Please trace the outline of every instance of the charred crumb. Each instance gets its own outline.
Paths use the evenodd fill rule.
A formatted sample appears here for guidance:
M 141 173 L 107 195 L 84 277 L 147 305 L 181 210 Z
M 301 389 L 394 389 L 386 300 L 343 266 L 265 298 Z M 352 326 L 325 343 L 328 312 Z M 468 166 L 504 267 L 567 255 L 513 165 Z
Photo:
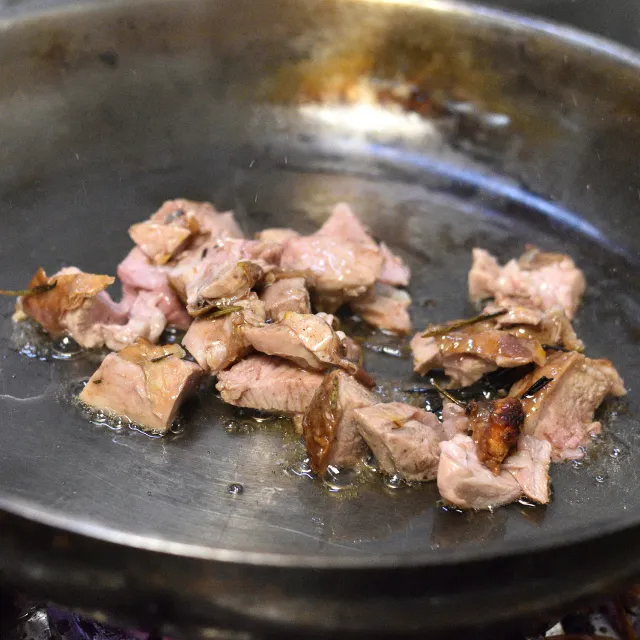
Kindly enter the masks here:
M 104 381 L 101 379 L 97 379 L 92 381 L 92 384 L 100 384 Z
M 160 356 L 151 359 L 150 362 L 155 363 L 165 360 L 165 359 L 170 357 L 175 354 L 169 353 L 167 353 Z
M 206 247 L 202 250 L 201 255 L 201 259 L 204 260 L 207 256 L 208 252 L 208 248 Z

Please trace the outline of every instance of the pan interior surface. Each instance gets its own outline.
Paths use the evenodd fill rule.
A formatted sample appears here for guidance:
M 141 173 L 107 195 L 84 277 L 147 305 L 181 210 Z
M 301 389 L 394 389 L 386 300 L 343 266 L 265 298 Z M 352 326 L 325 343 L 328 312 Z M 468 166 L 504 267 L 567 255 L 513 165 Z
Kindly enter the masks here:
M 607 403 L 600 414 L 606 430 L 584 462 L 552 466 L 553 501 L 546 507 L 517 504 L 488 513 L 458 513 L 439 507 L 436 485 L 393 488 L 373 476 L 349 491 L 335 491 L 300 472 L 303 449 L 291 426 L 277 420 L 262 421 L 222 404 L 211 389 L 185 407 L 184 429 L 162 440 L 88 421 L 71 399 L 97 365 L 90 357 L 24 347 L 11 325 L 12 301 L 0 299 L 0 506 L 35 519 L 131 545 L 189 553 L 250 552 L 295 556 L 361 559 L 411 557 L 434 563 L 451 554 L 467 555 L 536 548 L 587 537 L 640 518 L 640 441 L 636 389 L 640 307 L 638 253 L 637 124 L 622 102 L 634 97 L 622 61 L 602 51 L 588 76 L 614 69 L 599 102 L 586 82 L 560 87 L 563 56 L 580 70 L 590 51 L 513 24 L 474 23 L 463 10 L 438 11 L 388 3 L 347 2 L 295 4 L 269 1 L 242 25 L 230 3 L 156 3 L 153 18 L 141 3 L 113 12 L 93 9 L 78 13 L 76 34 L 67 41 L 63 14 L 8 27 L 0 59 L 8 79 L 0 94 L 0 125 L 7 134 L 5 158 L 13 160 L 2 178 L 0 270 L 3 288 L 22 288 L 39 265 L 51 272 L 70 263 L 90 272 L 112 274 L 131 246 L 126 230 L 171 197 L 211 200 L 218 209 L 232 208 L 249 235 L 266 226 L 290 226 L 301 232 L 313 232 L 339 200 L 349 202 L 375 234 L 410 264 L 413 327 L 470 315 L 465 286 L 472 247 L 484 247 L 504 261 L 521 253 L 527 244 L 568 253 L 584 272 L 589 286 L 575 324 L 590 357 L 611 359 L 627 383 L 628 397 Z M 425 404 L 401 341 L 356 327 L 364 337 L 366 366 L 388 396 Z M 476 69 L 453 51 L 484 52 L 483 68 L 503 79 L 488 92 Z M 33 71 L 30 82 L 19 78 L 7 57 L 13 50 Z M 502 66 L 501 58 L 518 51 L 519 84 Z M 270 5 L 282 13 L 280 30 L 261 18 Z M 443 76 L 437 68 L 437 51 L 459 70 Z M 375 35 L 385 34 L 375 64 L 369 61 Z M 410 48 L 417 19 L 424 30 L 420 48 Z M 316 84 L 321 73 L 334 75 L 335 83 Z M 260 50 L 259 77 L 249 64 Z M 420 61 L 432 71 L 419 76 Z M 543 63 L 550 77 L 534 72 Z

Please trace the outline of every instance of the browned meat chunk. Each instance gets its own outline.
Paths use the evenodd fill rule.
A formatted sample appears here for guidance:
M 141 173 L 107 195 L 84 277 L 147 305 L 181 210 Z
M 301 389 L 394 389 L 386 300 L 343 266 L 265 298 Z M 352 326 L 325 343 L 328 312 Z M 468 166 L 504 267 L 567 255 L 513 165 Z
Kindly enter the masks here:
M 262 267 L 256 262 L 245 260 L 238 262 L 227 262 L 220 265 L 209 264 L 186 286 L 187 302 L 187 310 L 193 316 L 199 316 L 213 308 L 218 308 L 232 305 L 238 300 L 246 297 L 254 286 L 260 281 L 264 274 Z
M 160 208 L 148 221 L 132 225 L 129 229 L 130 237 L 152 263 L 159 264 L 165 264 L 180 250 L 184 248 L 188 240 L 200 232 L 199 226 L 196 218 L 190 208 L 180 206 L 179 201 L 167 201 Z
M 318 388 L 303 418 L 303 432 L 313 471 L 322 472 L 329 466 L 346 467 L 355 465 L 366 451 L 366 445 L 358 431 L 355 410 L 373 404 L 375 400 L 374 396 L 352 377 L 340 370 L 334 370 L 326 375 L 322 383 Z
M 552 460 L 581 459 L 584 455 L 584 447 L 589 444 L 591 435 L 601 432 L 601 423 L 592 420 L 594 412 L 607 395 L 623 396 L 626 392 L 623 381 L 609 360 L 591 360 L 576 352 L 551 354 L 544 366 L 539 367 L 512 387 L 509 396 L 519 397 L 535 382 L 544 376 L 553 380 L 537 392 L 522 400 L 526 417 L 523 432 L 539 439 L 546 439 L 552 444 Z
M 185 398 L 193 389 L 202 374 L 201 369 L 195 364 L 182 359 L 184 352 L 178 345 L 156 346 L 144 340 L 140 340 L 135 344 L 127 347 L 118 353 L 109 354 L 81 392 L 80 400 L 90 406 L 112 415 L 122 416 L 149 430 L 165 433 L 170 427 L 175 419 L 178 409 Z
M 551 444 L 546 440 L 540 440 L 531 436 L 525 435 L 519 438 L 517 452 L 507 458 L 501 467 L 513 476 L 519 484 L 524 495 L 537 503 L 544 504 L 548 503 L 550 499 L 549 474 L 549 469 L 551 457 Z
M 192 323 L 181 343 L 193 356 L 203 369 L 213 375 L 226 368 L 248 353 L 251 347 L 243 335 L 242 327 L 246 325 L 260 325 L 264 323 L 266 318 L 263 303 L 257 299 L 256 293 L 251 292 L 248 298 L 238 301 L 232 308 L 236 310 L 218 317 L 214 314 L 198 318 Z
M 381 272 L 378 278 L 379 283 L 397 287 L 408 287 L 410 280 L 410 269 L 402 259 L 391 252 L 385 243 L 381 242 L 380 248 L 383 258 L 383 263 Z
M 243 328 L 244 337 L 253 348 L 263 353 L 287 359 L 304 368 L 320 371 L 325 370 L 333 366 L 340 366 L 355 375 L 357 368 L 353 362 L 347 359 L 347 347 L 336 332 L 324 318 L 313 315 L 288 312 L 280 322 L 259 326 L 247 326 Z
M 476 446 L 471 437 L 460 434 L 440 443 L 440 458 L 437 475 L 437 483 L 440 493 L 445 500 L 462 509 L 484 510 L 510 503 L 518 499 L 522 492 L 520 485 L 510 472 L 503 469 L 499 475 L 494 474 L 481 464 L 477 457 Z
M 390 475 L 397 474 L 406 480 L 415 481 L 428 481 L 436 478 L 440 452 L 439 444 L 445 437 L 443 427 L 434 414 L 403 403 L 394 402 L 386 404 L 376 404 L 356 410 L 355 415 L 360 433 L 376 457 L 382 471 Z
M 307 314 L 311 312 L 311 308 L 309 295 L 304 278 L 300 277 L 278 279 L 264 288 L 260 295 L 261 299 L 264 303 L 267 316 L 271 321 L 280 321 L 286 312 L 293 312 Z
M 534 248 L 529 249 L 518 261 L 512 260 L 501 268 L 496 259 L 485 250 L 475 248 L 473 252 L 473 263 L 469 275 L 469 293 L 471 300 L 475 302 L 490 297 L 496 298 L 496 305 L 504 306 L 506 300 L 514 298 L 527 300 L 527 306 L 544 310 L 548 310 L 561 305 L 569 319 L 573 318 L 585 289 L 585 280 L 582 273 L 567 255 L 544 253 Z
M 374 327 L 400 334 L 405 334 L 411 332 L 411 321 L 408 310 L 412 300 L 406 292 L 380 283 L 360 297 L 350 303 L 352 310 L 366 322 Z
M 237 363 L 230 368 L 219 373 L 216 387 L 224 401 L 230 404 L 282 414 L 293 414 L 305 412 L 323 379 L 322 374 L 302 369 L 284 360 L 261 355 L 253 355 Z
M 291 238 L 298 237 L 300 234 L 292 229 L 284 228 L 268 228 L 256 233 L 256 239 L 260 241 L 283 244 Z
M 515 450 L 525 417 L 521 401 L 516 398 L 507 397 L 490 402 L 482 402 L 472 401 L 468 406 L 469 421 L 473 439 L 476 445 L 476 453 L 480 462 L 496 475 L 500 474 L 502 461 Z
M 411 341 L 414 363 L 414 371 L 422 375 L 435 368 L 443 368 L 455 386 L 468 386 L 477 381 L 483 374 L 493 371 L 499 367 L 515 367 L 530 363 L 543 364 L 547 358 L 539 341 L 513 335 L 509 332 L 493 329 L 491 324 L 483 322 L 467 327 L 425 337 L 422 333 L 417 333 Z
M 117 271 L 118 276 L 123 285 L 125 296 L 129 294 L 133 296 L 139 291 L 147 291 L 161 295 L 159 306 L 166 318 L 168 324 L 184 330 L 189 327 L 191 320 L 181 300 L 169 283 L 168 272 L 166 267 L 151 264 L 140 248 L 135 247 L 119 265 Z

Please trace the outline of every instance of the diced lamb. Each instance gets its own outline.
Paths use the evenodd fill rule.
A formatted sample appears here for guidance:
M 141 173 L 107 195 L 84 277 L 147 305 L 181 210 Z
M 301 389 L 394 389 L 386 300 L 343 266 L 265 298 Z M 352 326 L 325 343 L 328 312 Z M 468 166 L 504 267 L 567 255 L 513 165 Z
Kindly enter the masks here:
M 286 270 L 299 271 L 309 270 L 314 278 L 314 287 L 316 295 L 316 303 L 320 310 L 332 313 L 346 301 L 361 295 L 375 283 L 382 264 L 382 256 L 377 247 L 364 244 L 359 244 L 328 236 L 315 235 L 304 237 L 292 238 L 285 245 L 281 260 L 281 267 Z
M 321 373 L 304 370 L 287 361 L 262 355 L 252 355 L 238 362 L 228 369 L 219 373 L 216 387 L 224 401 L 230 404 L 282 414 L 304 413 L 310 404 L 316 390 L 324 380 Z
M 135 344 L 127 347 L 118 353 L 109 354 L 81 392 L 80 400 L 86 404 L 109 414 L 125 417 L 149 430 L 164 433 L 171 427 L 181 403 L 194 388 L 202 373 L 201 369 L 194 363 L 182 359 L 184 352 L 178 345 L 156 346 L 144 340 L 140 340 Z
M 552 460 L 557 461 L 582 458 L 586 447 L 591 440 L 590 435 L 601 433 L 601 424 L 593 419 L 594 412 L 607 395 L 622 396 L 626 393 L 623 381 L 610 361 L 590 359 L 576 352 L 551 354 L 544 366 L 539 367 L 512 387 L 509 396 L 519 397 L 535 382 L 544 376 L 553 380 L 537 392 L 521 400 L 526 414 L 523 433 L 547 440 L 552 444 Z
M 139 291 L 145 291 L 160 294 L 161 298 L 159 305 L 167 320 L 167 324 L 182 329 L 187 329 L 191 323 L 191 319 L 187 312 L 183 303 L 169 283 L 167 267 L 153 265 L 139 248 L 135 247 L 119 265 L 117 269 L 117 274 L 123 285 L 123 290 L 125 297 L 129 293 L 135 295 Z
M 226 368 L 248 353 L 251 345 L 245 339 L 242 327 L 246 325 L 262 325 L 266 319 L 263 303 L 258 299 L 256 294 L 252 292 L 246 299 L 237 301 L 234 307 L 239 309 L 220 317 L 213 315 L 196 318 L 182 340 L 182 345 L 189 351 L 204 370 L 213 375 Z
M 321 473 L 330 465 L 341 467 L 349 467 L 355 465 L 366 451 L 366 444 L 358 431 L 355 410 L 373 404 L 376 398 L 363 386 L 343 371 L 336 369 L 327 374 L 321 384 L 317 389 L 303 419 L 303 432 L 307 448 L 310 455 L 312 470 Z
M 377 245 L 364 226 L 348 204 L 344 203 L 338 203 L 334 207 L 330 216 L 316 233 L 316 235 L 332 237 L 355 243 L 377 248 Z
M 465 407 L 459 405 L 449 401 L 444 401 L 442 411 L 442 426 L 446 440 L 450 440 L 457 434 L 467 434 L 469 427 L 469 419 Z
M 387 285 L 378 284 L 363 295 L 350 303 L 352 310 L 366 322 L 374 327 L 400 334 L 408 334 L 411 330 L 411 321 L 408 309 L 411 304 L 411 299 L 407 292 Z
M 319 371 L 325 370 L 333 366 L 340 366 L 355 375 L 357 368 L 354 363 L 346 358 L 347 348 L 336 331 L 321 317 L 310 314 L 300 314 L 293 312 L 287 312 L 280 322 L 257 326 L 244 326 L 243 331 L 246 341 L 256 350 L 266 354 L 287 359 L 304 368 Z
M 573 318 L 585 289 L 585 280 L 582 273 L 568 256 L 561 254 L 552 254 L 544 253 L 532 248 L 517 261 L 513 259 L 501 267 L 495 258 L 485 250 L 476 248 L 473 252 L 473 262 L 469 275 L 469 294 L 472 301 L 476 302 L 489 297 L 496 298 L 496 304 L 501 306 L 511 298 L 526 299 L 529 306 L 543 310 L 549 310 L 559 305 L 563 308 L 569 319 Z
M 481 330 L 476 326 L 457 330 L 435 336 L 423 336 L 422 332 L 416 334 L 411 341 L 415 372 L 424 375 L 432 369 L 443 368 L 455 386 L 467 386 L 473 384 L 484 374 L 495 370 L 499 367 L 511 368 L 531 363 L 542 365 L 547 357 L 539 342 L 526 338 L 517 337 L 508 332 L 491 329 Z
M 275 281 L 263 289 L 260 295 L 261 299 L 264 303 L 267 316 L 271 321 L 280 321 L 286 312 L 293 312 L 307 314 L 311 312 L 311 307 L 309 295 L 304 278 L 300 277 L 294 277 L 292 278 L 283 278 Z
M 551 444 L 546 440 L 541 440 L 525 434 L 519 438 L 517 452 L 507 458 L 501 467 L 513 476 L 519 484 L 524 495 L 539 504 L 547 504 L 550 500 L 550 490 L 549 469 L 551 458 Z
M 510 472 L 503 470 L 496 476 L 479 462 L 476 452 L 476 446 L 471 437 L 458 433 L 451 440 L 440 442 L 440 459 L 437 474 L 437 483 L 440 494 L 448 502 L 462 509 L 484 510 L 511 503 L 519 498 L 522 492 L 520 485 Z
M 409 285 L 411 273 L 409 268 L 403 260 L 398 256 L 392 253 L 385 243 L 381 241 L 380 248 L 383 258 L 383 263 L 381 272 L 378 278 L 379 283 L 397 287 L 406 287 Z
M 403 403 L 395 402 L 385 404 L 381 403 L 358 409 L 354 413 L 360 433 L 376 457 L 382 471 L 389 475 L 397 475 L 409 481 L 428 481 L 436 478 L 440 453 L 439 443 L 445 438 L 444 429 L 434 414 Z
M 194 218 L 197 223 L 199 234 L 209 234 L 212 236 L 224 235 L 228 237 L 242 239 L 244 235 L 237 222 L 232 211 L 222 212 L 217 211 L 210 202 L 197 202 L 179 198 L 172 200 L 166 201 L 154 216 L 162 217 L 163 216 L 173 215 L 178 211 L 184 211 L 185 217 Z

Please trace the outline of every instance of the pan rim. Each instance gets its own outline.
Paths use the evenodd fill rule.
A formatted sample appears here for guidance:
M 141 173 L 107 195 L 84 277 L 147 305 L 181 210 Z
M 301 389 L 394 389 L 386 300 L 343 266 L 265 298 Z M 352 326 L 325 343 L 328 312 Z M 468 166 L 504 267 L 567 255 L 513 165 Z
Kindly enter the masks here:
M 146 551 L 211 562 L 297 569 L 311 568 L 317 570 L 411 568 L 445 566 L 503 558 L 509 558 L 565 548 L 626 531 L 640 530 L 640 513 L 621 511 L 618 517 L 599 523 L 585 531 L 579 528 L 567 529 L 559 540 L 556 535 L 530 541 L 524 550 L 520 540 L 509 540 L 479 548 L 472 547 L 455 550 L 440 550 L 436 552 L 378 555 L 371 554 L 344 556 L 293 554 L 227 549 L 170 541 L 128 533 L 89 521 L 66 516 L 23 500 L 0 494 L 0 510 L 46 526 L 60 529 L 96 540 Z M 561 43 L 609 60 L 640 73 L 640 53 L 602 37 L 551 21 L 527 16 L 519 13 L 475 5 L 457 0 L 342 0 L 351 3 L 389 4 L 471 18 L 502 27 L 512 32 L 527 35 L 543 35 Z M 173 0 L 117 0 L 108 4 L 72 3 L 62 7 L 0 19 L 0 31 L 23 27 L 43 18 L 64 19 L 70 15 L 99 13 L 106 10 L 113 11 L 114 6 L 132 7 L 148 5 L 171 4 Z

